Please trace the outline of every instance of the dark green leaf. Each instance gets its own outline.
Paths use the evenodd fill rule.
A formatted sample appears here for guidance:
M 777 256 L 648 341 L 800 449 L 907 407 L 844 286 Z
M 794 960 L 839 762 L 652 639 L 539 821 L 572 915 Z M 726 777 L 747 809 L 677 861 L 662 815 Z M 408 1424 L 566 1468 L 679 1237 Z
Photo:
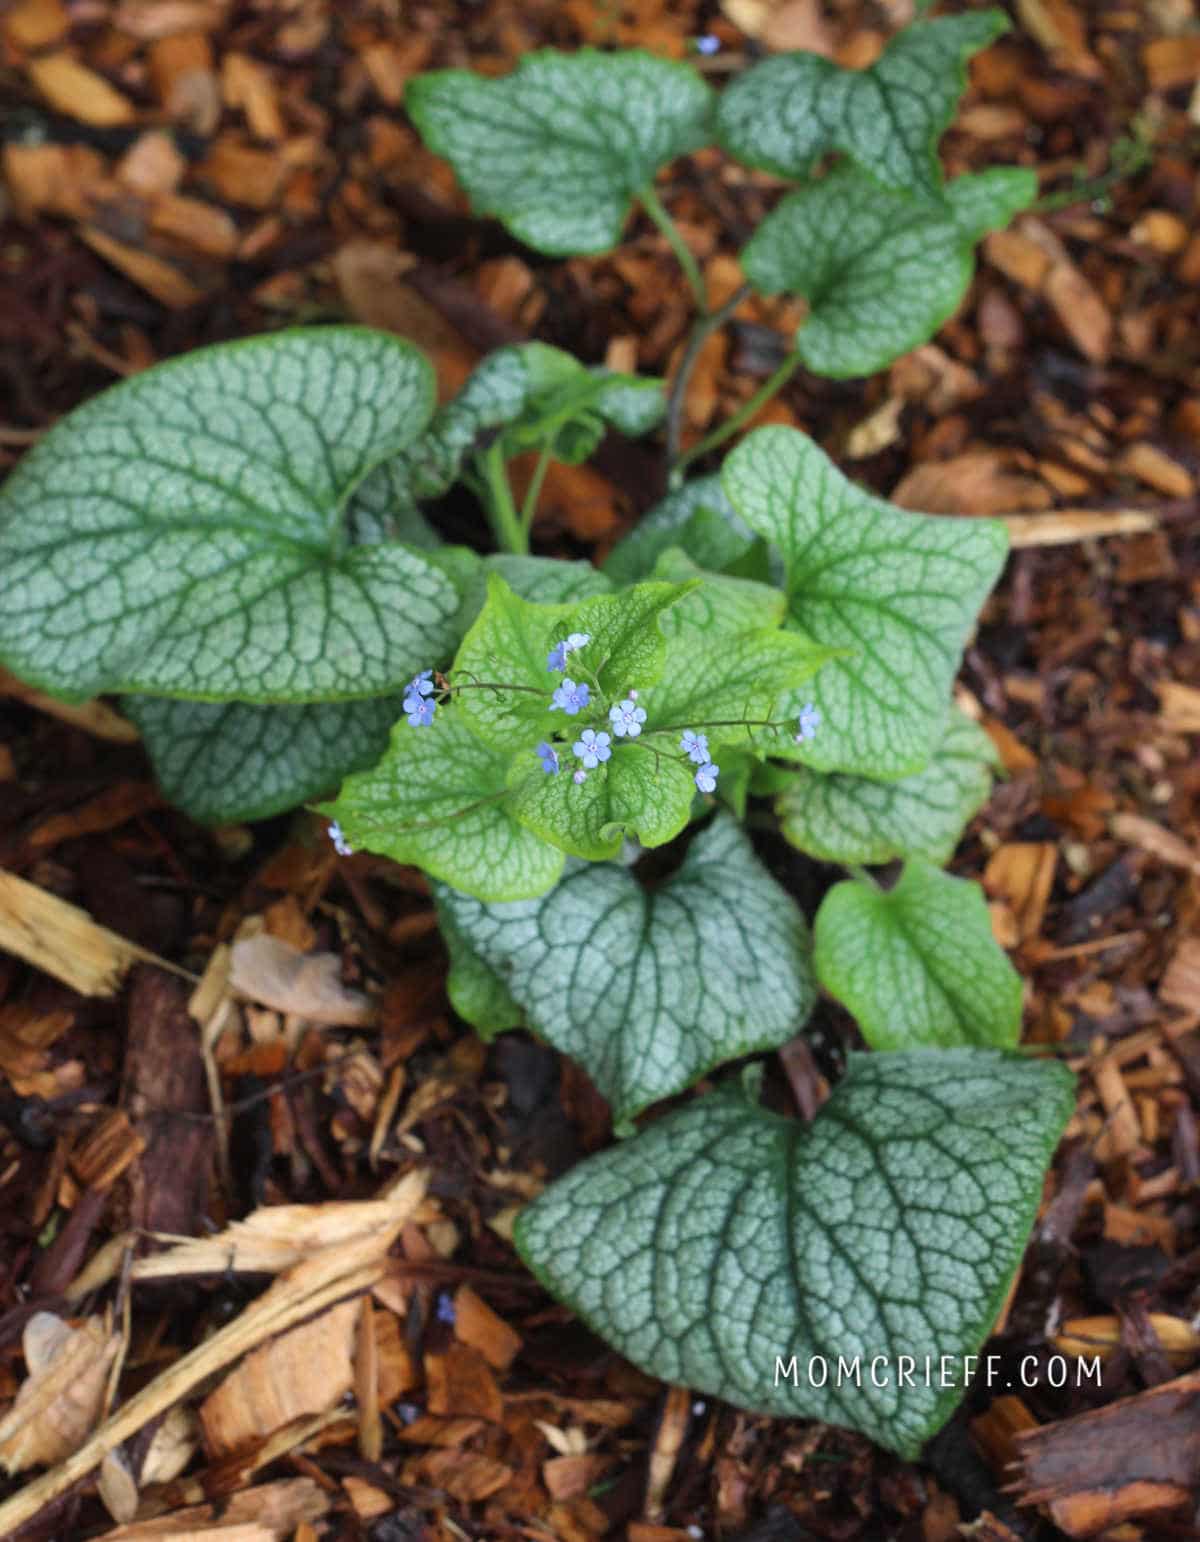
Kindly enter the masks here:
M 621 1353 L 651 1375 L 757 1412 L 847 1425 L 912 1460 L 962 1397 L 963 1358 L 978 1352 L 1005 1298 L 1041 1198 L 1045 1168 L 1074 1105 L 1073 1079 L 1065 1067 L 980 1049 L 852 1056 L 848 1073 L 810 1126 L 765 1112 L 732 1088 L 701 1098 L 557 1181 L 517 1219 L 516 1241 L 524 1259 L 545 1285 Z M 923 1375 L 900 1385 L 901 1355 Z M 942 1356 L 949 1357 L 948 1387 L 941 1384 Z M 798 1386 L 786 1372 L 795 1355 Z
M 799 910 L 763 868 L 734 821 L 724 813 L 696 836 L 678 872 L 648 893 L 629 870 L 615 865 L 570 865 L 559 887 L 537 902 L 488 906 L 441 889 L 437 901 L 473 950 L 524 1008 L 529 1027 L 580 1062 L 612 1106 L 617 1123 L 633 1118 L 645 1106 L 681 1091 L 714 1066 L 757 1049 L 774 1048 L 800 1030 L 815 1000 L 807 929 Z
M 618 244 L 634 197 L 669 161 L 703 146 L 710 139 L 712 92 L 693 68 L 632 49 L 611 55 L 586 48 L 570 55 L 546 50 L 524 56 L 511 76 L 492 80 L 464 70 L 434 71 L 408 82 L 405 104 L 427 145 L 451 162 L 477 213 L 495 215 L 517 238 L 550 255 L 601 252 Z

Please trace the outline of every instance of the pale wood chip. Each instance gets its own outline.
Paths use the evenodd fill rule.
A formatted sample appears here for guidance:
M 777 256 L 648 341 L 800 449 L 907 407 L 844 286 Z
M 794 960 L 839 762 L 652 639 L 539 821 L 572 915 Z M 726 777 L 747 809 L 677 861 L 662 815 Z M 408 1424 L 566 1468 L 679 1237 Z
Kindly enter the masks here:
M 132 102 L 101 76 L 65 50 L 36 56 L 27 62 L 26 70 L 31 83 L 54 109 L 72 118 L 97 127 L 115 127 L 132 123 L 136 116 Z
M 85 996 L 114 996 L 126 971 L 137 960 L 146 960 L 178 974 L 188 973 L 95 923 L 84 911 L 12 873 L 0 872 L 0 949 L 13 953 Z
M 1184 840 L 1154 821 L 1132 813 L 1115 814 L 1110 822 L 1111 833 L 1119 840 L 1146 852 L 1165 864 L 1200 874 L 1200 854 Z

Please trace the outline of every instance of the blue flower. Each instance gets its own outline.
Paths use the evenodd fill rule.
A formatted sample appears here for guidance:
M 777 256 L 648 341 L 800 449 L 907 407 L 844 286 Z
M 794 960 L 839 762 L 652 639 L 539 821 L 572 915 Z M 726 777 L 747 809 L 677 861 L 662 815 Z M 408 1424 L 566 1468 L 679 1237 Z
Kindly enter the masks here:
M 573 746 L 573 751 L 577 758 L 581 760 L 586 768 L 591 769 L 611 758 L 611 739 L 609 734 L 602 731 L 598 733 L 592 729 L 585 729 Z
M 581 769 L 577 769 L 573 775 L 573 780 L 576 785 L 581 785 L 587 780 L 587 774 L 585 770 Z
M 559 642 L 550 653 L 547 658 L 547 671 L 563 671 L 566 666 L 566 661 L 569 655 L 586 645 L 591 639 L 590 634 L 578 633 L 572 633 L 566 639 Z
M 696 787 L 703 793 L 712 793 L 715 789 L 719 770 L 715 765 L 708 763 L 699 767 L 694 776 Z
M 403 702 L 403 710 L 407 714 L 410 725 L 416 727 L 427 726 L 432 722 L 437 704 L 432 698 L 434 689 L 431 679 L 432 670 L 425 670 L 414 677 L 407 686 Z
M 331 821 L 328 827 L 328 833 L 336 852 L 343 857 L 353 854 L 353 849 L 346 840 L 340 824 L 336 821 Z
M 456 1319 L 456 1304 L 454 1299 L 447 1290 L 438 1293 L 436 1308 L 436 1317 L 439 1322 L 447 1325 L 454 1326 Z
M 680 748 L 694 764 L 702 765 L 709 761 L 709 748 L 707 738 L 704 733 L 697 733 L 690 730 L 685 730 L 680 741 Z
M 569 715 L 575 715 L 589 703 L 590 689 L 587 683 L 577 683 L 565 677 L 561 686 L 557 688 L 553 694 L 550 710 L 562 710 Z
M 647 714 L 645 709 L 638 706 L 632 697 L 612 707 L 609 712 L 609 718 L 618 737 L 628 736 L 632 738 L 640 735 L 642 723 L 646 721 Z
M 550 743 L 544 741 L 538 744 L 536 752 L 541 760 L 543 770 L 548 774 L 556 774 L 560 768 L 558 753 Z
M 410 694 L 405 697 L 403 705 L 410 725 L 414 727 L 429 726 L 433 720 L 438 705 L 432 699 L 424 699 L 414 694 Z
M 814 703 L 809 702 L 802 709 L 798 718 L 798 731 L 795 736 L 795 743 L 802 744 L 814 738 L 821 723 L 821 713 Z

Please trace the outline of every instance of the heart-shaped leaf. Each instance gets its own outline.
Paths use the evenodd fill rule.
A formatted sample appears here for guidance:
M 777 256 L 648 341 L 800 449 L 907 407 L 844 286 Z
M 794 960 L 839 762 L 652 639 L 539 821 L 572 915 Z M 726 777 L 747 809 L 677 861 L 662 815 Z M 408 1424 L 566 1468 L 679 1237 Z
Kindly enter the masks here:
M 524 1260 L 550 1290 L 646 1373 L 757 1412 L 847 1425 L 912 1460 L 962 1397 L 964 1357 L 975 1355 L 996 1318 L 1023 1250 L 1041 1196 L 1045 1167 L 1074 1104 L 1073 1078 L 1064 1067 L 979 1049 L 853 1056 L 846 1076 L 810 1126 L 766 1112 L 733 1088 L 699 1099 L 553 1183 L 517 1220 L 516 1241 Z
M 949 715 L 945 734 L 924 770 L 890 783 L 839 773 L 825 774 L 802 767 L 793 772 L 774 805 L 785 838 L 799 849 L 824 861 L 881 865 L 896 857 L 921 856 L 940 865 L 949 859 L 966 824 L 988 798 L 998 757 L 987 734 L 955 707 Z
M 718 140 L 727 151 L 743 162 L 796 180 L 808 175 L 815 160 L 830 150 L 843 150 L 886 188 L 936 192 L 942 180 L 936 148 L 966 85 L 966 59 L 1008 29 L 1003 13 L 992 9 L 915 24 L 896 34 L 873 65 L 863 70 L 847 70 L 814 53 L 795 52 L 764 60 L 734 80 L 720 98 L 717 119 Z
M 712 92 L 693 68 L 633 49 L 610 54 L 584 49 L 570 55 L 546 50 L 524 56 L 512 75 L 492 80 L 464 70 L 433 71 L 408 82 L 405 104 L 427 146 L 450 161 L 476 212 L 497 216 L 518 239 L 552 256 L 602 252 L 618 244 L 634 197 L 668 161 L 702 147 L 711 138 Z
M 889 892 L 861 879 L 837 884 L 825 895 L 815 921 L 817 972 L 822 985 L 850 1009 L 872 1049 L 891 1050 L 976 1044 L 1001 1048 L 1015 1046 L 1021 1030 L 1022 980 L 994 938 L 984 894 L 977 884 L 948 875 L 920 858 L 912 858 Z
M 487 905 L 441 889 L 438 904 L 522 1008 L 531 1029 L 580 1062 L 612 1106 L 618 1124 L 628 1121 L 649 1104 L 682 1091 L 714 1066 L 757 1049 L 774 1048 L 800 1031 L 815 1001 L 807 927 L 797 907 L 764 869 L 733 819 L 720 813 L 708 828 L 698 833 L 677 873 L 651 891 L 644 890 L 632 872 L 614 864 L 570 866 L 560 885 L 537 903 Z
M 320 703 L 298 706 L 257 706 L 238 702 L 208 703 L 138 695 L 125 698 L 122 707 L 141 732 L 160 787 L 168 800 L 201 823 L 222 823 L 269 818 L 336 787 L 345 776 L 373 765 L 387 749 L 390 729 L 401 715 L 402 697 L 394 694 L 361 701 Z
M 406 448 L 424 429 L 433 406 L 433 371 L 417 350 L 393 337 L 357 328 L 304 329 L 199 350 L 123 381 L 71 413 L 29 453 L 0 494 L 0 658 L 24 679 L 74 699 L 116 689 L 225 700 L 301 702 L 365 697 L 401 684 L 414 659 L 450 650 L 460 595 L 440 556 L 393 544 L 352 545 L 343 514 L 349 496 L 373 467 Z
M 922 770 L 944 731 L 950 686 L 977 611 L 1003 566 L 1008 537 L 1001 522 L 911 514 L 867 493 L 847 480 L 813 441 L 793 428 L 768 427 L 750 434 L 724 462 L 724 489 L 742 518 L 780 551 L 786 566 L 791 624 L 825 647 L 852 649 L 852 655 L 827 662 L 806 693 L 819 707 L 822 722 L 814 737 L 799 745 L 781 735 L 770 752 L 800 760 L 815 769 L 894 779 Z M 790 704 L 798 712 L 799 695 Z
M 951 182 L 942 198 L 916 198 L 879 189 L 865 173 L 848 164 L 788 196 L 763 221 L 741 256 L 748 280 L 764 294 L 793 293 L 805 297 L 809 311 L 797 334 L 796 348 L 807 368 L 820 375 L 841 378 L 873 374 L 932 337 L 959 306 L 973 272 L 973 245 L 986 230 L 1003 226 L 1037 195 L 1035 174 L 1015 168 L 998 168 Z
M 373 769 L 348 777 L 336 801 L 319 810 L 339 823 L 349 843 L 416 866 L 464 890 L 487 900 L 523 899 L 543 894 L 557 882 L 563 867 L 563 853 L 513 821 L 506 781 L 510 758 L 478 738 L 455 708 L 441 708 L 431 724 L 417 728 L 404 719 L 395 725 L 387 752 Z

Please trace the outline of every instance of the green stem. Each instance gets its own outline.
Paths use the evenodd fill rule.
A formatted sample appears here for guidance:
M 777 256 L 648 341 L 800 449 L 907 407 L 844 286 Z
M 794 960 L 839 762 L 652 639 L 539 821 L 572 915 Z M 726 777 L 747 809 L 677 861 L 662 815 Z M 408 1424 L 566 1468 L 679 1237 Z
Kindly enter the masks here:
M 672 465 L 678 456 L 687 388 L 701 352 L 709 336 L 723 325 L 751 292 L 750 285 L 741 285 L 721 307 L 698 318 L 694 326 L 678 371 L 672 384 L 668 406 L 666 436 L 667 460 Z
M 541 451 L 529 484 L 521 511 L 521 526 L 528 550 L 528 539 L 545 478 L 552 458 L 551 446 L 548 442 Z
M 487 492 L 487 508 L 497 543 L 504 551 L 518 555 L 527 555 L 529 550 L 528 537 L 514 501 L 503 457 L 501 440 L 497 439 L 482 456 L 482 469 Z
M 689 729 L 694 731 L 727 726 L 773 728 L 782 730 L 790 728 L 789 721 L 763 720 L 751 720 L 741 718 L 721 720 L 694 720 L 686 724 L 660 726 L 645 731 L 645 738 L 657 734 L 681 732 Z
M 774 396 L 800 367 L 802 361 L 798 353 L 792 352 L 743 406 L 719 427 L 679 457 L 672 473 L 672 485 L 678 485 L 684 468 L 698 458 L 726 442 Z
M 672 249 L 685 275 L 699 309 L 703 312 L 707 312 L 707 300 L 706 287 L 698 264 L 670 215 L 660 200 L 652 185 L 648 183 L 639 191 L 638 196 L 647 214 L 663 235 Z

